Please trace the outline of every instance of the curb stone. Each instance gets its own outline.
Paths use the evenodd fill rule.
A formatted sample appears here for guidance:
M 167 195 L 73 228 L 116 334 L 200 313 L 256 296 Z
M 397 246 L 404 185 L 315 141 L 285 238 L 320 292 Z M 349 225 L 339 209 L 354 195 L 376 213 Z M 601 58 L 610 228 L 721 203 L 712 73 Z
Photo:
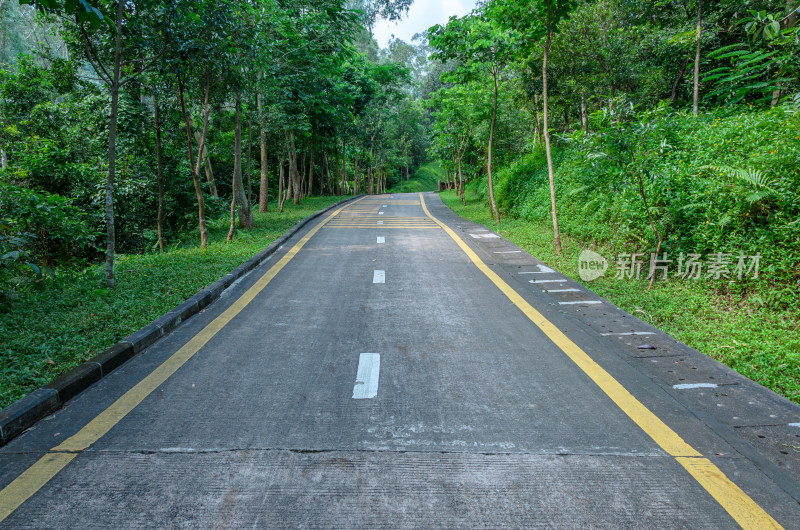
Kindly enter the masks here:
M 312 221 L 329 211 L 362 196 L 360 195 L 336 203 L 303 219 L 251 259 L 243 263 L 217 281 L 158 318 L 91 359 L 57 378 L 49 384 L 18 400 L 0 411 L 0 446 L 4 445 L 40 420 L 62 407 L 67 401 L 98 381 L 174 329 L 181 323 L 211 304 L 233 283 L 254 269 L 279 249 L 293 236 Z

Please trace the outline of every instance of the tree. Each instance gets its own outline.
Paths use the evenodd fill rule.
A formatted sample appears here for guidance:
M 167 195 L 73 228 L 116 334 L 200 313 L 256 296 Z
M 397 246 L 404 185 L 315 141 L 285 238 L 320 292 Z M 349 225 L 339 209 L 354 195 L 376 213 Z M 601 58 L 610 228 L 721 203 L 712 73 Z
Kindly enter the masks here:
M 557 253 L 561 255 L 561 247 L 556 204 L 554 172 L 549 127 L 549 109 L 548 86 L 548 60 L 554 34 L 560 21 L 566 18 L 569 12 L 574 6 L 574 0 L 526 0 L 522 1 L 496 0 L 490 7 L 490 12 L 494 14 L 502 24 L 516 30 L 527 38 L 524 49 L 530 50 L 542 36 L 545 40 L 542 50 L 542 69 L 543 129 L 550 186 L 552 220 L 554 233 L 554 241 Z
M 464 189 L 464 181 L 462 168 L 464 156 L 473 143 L 475 124 L 480 118 L 482 104 L 479 97 L 479 90 L 472 86 L 466 85 L 456 85 L 449 88 L 444 88 L 434 93 L 429 101 L 428 106 L 432 111 L 435 121 L 433 128 L 433 150 L 444 160 L 452 159 L 457 180 L 457 190 L 462 198 L 462 203 L 466 204 Z
M 696 40 L 696 49 L 694 66 L 693 87 L 693 116 L 698 116 L 699 106 L 700 61 L 702 21 L 702 0 L 698 0 L 697 7 Z
M 114 265 L 116 242 L 116 232 L 114 212 L 114 187 L 116 167 L 117 126 L 120 88 L 138 77 L 152 66 L 164 52 L 167 32 L 172 20 L 164 5 L 157 2 L 137 2 L 135 6 L 130 2 L 99 0 L 91 4 L 85 0 L 71 1 L 43 0 L 34 4 L 43 11 L 54 11 L 76 16 L 68 40 L 74 54 L 83 52 L 83 56 L 103 83 L 107 86 L 111 96 L 108 133 L 108 162 L 105 198 L 106 238 L 105 279 L 108 287 L 113 288 L 115 284 Z
M 493 102 L 487 150 L 487 175 L 489 195 L 493 219 L 499 224 L 500 219 L 494 195 L 492 172 L 492 151 L 494 140 L 495 125 L 497 120 L 498 96 L 501 76 L 518 39 L 516 32 L 503 30 L 491 19 L 477 13 L 459 19 L 452 16 L 446 26 L 434 26 L 429 30 L 430 42 L 435 50 L 433 56 L 441 61 L 454 60 L 461 64 L 456 70 L 443 76 L 443 80 L 465 82 L 473 80 L 485 80 L 488 75 L 492 84 Z

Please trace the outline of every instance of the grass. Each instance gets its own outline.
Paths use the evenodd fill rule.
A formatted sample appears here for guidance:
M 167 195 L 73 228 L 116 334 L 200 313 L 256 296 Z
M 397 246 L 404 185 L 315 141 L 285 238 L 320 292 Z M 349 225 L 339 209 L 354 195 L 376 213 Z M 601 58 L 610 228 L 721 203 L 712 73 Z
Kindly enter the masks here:
M 606 277 L 588 283 L 581 280 L 578 274 L 578 256 L 586 246 L 562 232 L 563 255 L 558 256 L 555 251 L 551 225 L 504 217 L 498 226 L 491 220 L 488 208 L 477 196 L 468 191 L 466 207 L 453 192 L 443 192 L 441 196 L 446 205 L 459 215 L 494 230 L 550 266 L 589 288 L 626 311 L 666 332 L 678 340 L 716 359 L 756 382 L 800 404 L 800 309 L 779 310 L 750 304 L 746 300 L 736 299 L 729 294 L 721 295 L 713 284 L 688 280 L 657 281 L 652 290 L 648 290 L 648 282 L 644 280 L 618 280 Z M 611 261 L 613 253 L 601 247 L 594 249 Z
M 425 163 L 414 173 L 409 182 L 402 182 L 387 191 L 390 193 L 414 193 L 430 191 L 436 191 L 438 188 L 438 181 L 443 179 L 443 176 L 440 161 Z
M 209 248 L 204 251 L 199 248 L 199 236 L 193 232 L 163 253 L 116 256 L 117 287 L 112 290 L 104 289 L 102 265 L 60 274 L 52 281 L 43 282 L 0 310 L 0 409 L 5 407 L 97 354 L 189 298 L 259 252 L 302 219 L 342 199 L 342 197 L 310 197 L 297 206 L 287 204 L 283 214 L 278 214 L 276 205 L 270 204 L 270 211 L 264 214 L 255 213 L 255 229 L 239 230 L 230 245 L 225 243 L 229 220 L 224 218 L 209 222 Z

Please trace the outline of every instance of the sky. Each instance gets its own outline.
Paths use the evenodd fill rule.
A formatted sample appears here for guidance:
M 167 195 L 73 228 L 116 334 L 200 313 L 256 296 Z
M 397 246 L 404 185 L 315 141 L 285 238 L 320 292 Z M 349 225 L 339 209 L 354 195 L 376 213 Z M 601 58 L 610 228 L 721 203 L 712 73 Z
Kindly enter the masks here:
M 450 16 L 462 16 L 468 13 L 474 8 L 475 0 L 415 0 L 408 13 L 400 22 L 378 21 L 373 29 L 374 36 L 381 48 L 386 48 L 392 34 L 403 41 L 410 43 L 413 35 L 425 30 L 434 25 L 446 23 Z

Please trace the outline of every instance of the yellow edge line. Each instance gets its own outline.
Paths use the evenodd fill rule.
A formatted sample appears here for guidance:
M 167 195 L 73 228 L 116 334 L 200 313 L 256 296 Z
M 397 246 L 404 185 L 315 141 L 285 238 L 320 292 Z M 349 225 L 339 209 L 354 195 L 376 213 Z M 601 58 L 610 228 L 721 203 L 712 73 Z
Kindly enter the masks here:
M 742 528 L 783 528 L 777 522 L 709 460 L 688 444 L 675 432 L 639 401 L 622 385 L 552 323 L 548 320 L 485 264 L 477 254 L 451 229 L 431 214 L 427 208 L 424 198 L 420 193 L 420 200 L 425 214 L 441 227 L 467 255 L 474 264 L 553 342 L 632 420 L 654 440 L 665 452 L 674 457 L 729 514 Z
M 296 255 L 305 244 L 327 223 L 343 210 L 344 206 L 332 213 L 316 226 L 297 243 L 251 287 L 229 307 L 162 364 L 92 420 L 74 435 L 53 449 L 20 475 L 0 492 L 0 523 L 23 503 L 32 496 L 74 459 L 78 454 L 89 447 L 103 436 L 191 358 L 226 325 L 244 309 Z

